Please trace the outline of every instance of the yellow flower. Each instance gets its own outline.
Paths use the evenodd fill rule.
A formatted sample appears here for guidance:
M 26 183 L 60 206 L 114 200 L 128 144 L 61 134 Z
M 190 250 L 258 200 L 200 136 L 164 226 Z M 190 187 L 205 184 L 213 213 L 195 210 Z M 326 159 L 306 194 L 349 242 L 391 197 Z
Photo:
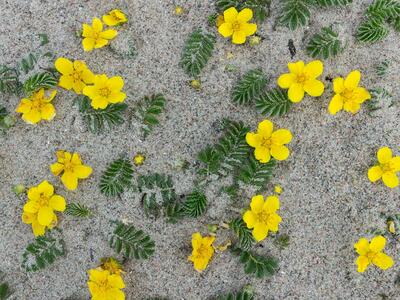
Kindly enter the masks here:
M 330 114 L 334 115 L 338 112 L 343 109 L 354 114 L 358 112 L 362 103 L 371 98 L 371 96 L 367 89 L 358 86 L 361 78 L 361 74 L 359 70 L 352 71 L 344 80 L 342 77 L 338 77 L 333 80 L 333 87 L 335 94 L 331 100 L 329 105 L 328 110 Z
M 276 196 L 268 196 L 265 201 L 262 195 L 257 195 L 252 198 L 250 205 L 250 209 L 245 212 L 243 216 L 243 220 L 246 224 L 249 229 L 253 229 L 252 233 L 256 241 L 261 241 L 265 239 L 268 235 L 268 231 L 277 232 L 279 224 L 282 220 L 280 216 L 275 212 L 280 208 L 279 198 Z
M 257 133 L 250 132 L 246 134 L 246 140 L 249 145 L 255 149 L 254 154 L 256 159 L 263 163 L 268 163 L 272 157 L 278 160 L 286 160 L 290 153 L 289 149 L 284 145 L 289 143 L 292 139 L 292 135 L 290 131 L 286 129 L 279 129 L 273 132 L 273 124 L 270 120 L 265 120 L 259 123 Z
M 65 199 L 62 196 L 54 194 L 54 187 L 46 181 L 44 181 L 37 186 L 32 187 L 27 191 L 28 199 L 23 209 L 22 221 L 27 224 L 32 224 L 33 233 L 36 236 L 45 234 L 45 229 L 54 227 L 57 223 L 57 217 L 54 211 L 64 211 L 66 207 Z
M 105 258 L 101 260 L 102 262 L 100 268 L 104 270 L 108 270 L 110 273 L 111 274 L 115 274 L 119 275 L 124 272 L 123 271 L 120 262 L 112 257 L 108 257 L 110 258 Z
M 117 274 L 110 274 L 109 270 L 96 269 L 92 269 L 88 271 L 89 276 L 89 280 L 87 283 L 93 300 L 124 300 L 125 296 L 124 292 L 120 290 L 126 287 L 121 276 Z
M 315 60 L 305 65 L 303 61 L 299 61 L 294 63 L 288 63 L 288 68 L 291 73 L 286 73 L 281 75 L 278 79 L 278 85 L 284 89 L 288 89 L 288 96 L 291 101 L 296 103 L 301 101 L 304 97 L 305 93 L 313 97 L 317 97 L 322 95 L 324 91 L 324 84 L 317 79 L 323 72 L 323 64 L 320 60 Z
M 248 23 L 253 17 L 253 13 L 251 9 L 245 8 L 239 12 L 238 12 L 234 6 L 224 11 L 224 21 L 218 28 L 219 33 L 224 37 L 228 37 L 232 36 L 232 43 L 237 44 L 242 44 L 246 42 L 246 37 L 254 34 L 257 30 L 257 24 Z M 222 20 L 221 19 L 217 20 L 217 22 Z
M 358 272 L 362 273 L 366 270 L 369 264 L 373 264 L 382 269 L 385 270 L 393 266 L 394 262 L 392 258 L 381 251 L 385 248 L 386 240 L 383 236 L 375 236 L 370 242 L 365 238 L 361 238 L 354 246 L 357 252 L 360 256 L 357 258 L 356 263 L 358 267 Z
M 122 102 L 126 99 L 126 94 L 120 91 L 124 85 L 124 81 L 120 76 L 116 76 L 109 78 L 105 74 L 101 75 L 95 75 L 94 81 L 94 85 L 90 86 L 86 86 L 83 90 L 83 94 L 87 96 L 91 99 L 91 104 L 94 109 L 105 109 L 109 103 L 115 103 Z
M 105 46 L 108 44 L 109 40 L 113 39 L 117 35 L 117 31 L 111 29 L 103 31 L 103 24 L 100 19 L 94 18 L 92 22 L 92 27 L 88 24 L 83 24 L 83 28 L 82 35 L 85 38 L 81 41 L 85 52 L 86 51 L 91 51 L 95 48 L 100 48 Z
M 214 249 L 212 245 L 215 239 L 215 236 L 207 236 L 203 238 L 199 232 L 197 232 L 192 235 L 192 249 L 193 247 L 192 254 L 187 258 L 194 263 L 194 269 L 201 273 L 207 266 L 214 253 Z
M 280 194 L 281 194 L 283 190 L 281 186 L 280 185 L 276 185 L 274 188 L 274 192 L 279 195 Z
M 55 117 L 56 113 L 54 106 L 50 103 L 54 98 L 57 92 L 56 90 L 53 90 L 48 98 L 46 97 L 45 92 L 43 88 L 41 89 L 28 98 L 23 98 L 20 103 L 16 110 L 17 113 L 22 113 L 22 119 L 27 123 L 31 124 L 35 124 L 42 120 L 50 121 Z
M 107 14 L 102 17 L 104 23 L 109 26 L 115 26 L 124 23 L 126 23 L 128 20 L 126 16 L 122 11 L 118 9 L 114 9 Z
M 399 184 L 399 179 L 396 173 L 400 171 L 400 156 L 393 157 L 391 149 L 387 147 L 383 147 L 378 150 L 377 154 L 378 162 L 379 164 L 372 167 L 368 170 L 368 177 L 371 182 L 375 182 L 382 178 L 383 183 L 390 188 L 396 188 Z
M 66 151 L 61 150 L 57 152 L 57 162 L 51 165 L 50 168 L 51 172 L 56 176 L 59 176 L 62 172 L 61 180 L 65 187 L 70 190 L 76 190 L 78 183 L 78 179 L 84 179 L 90 176 L 92 172 L 92 168 L 88 166 L 83 164 L 80 157 L 78 153 L 74 153 L 72 154 Z
M 77 94 L 81 94 L 84 87 L 88 84 L 93 83 L 94 75 L 87 67 L 83 61 L 77 60 L 73 62 L 65 58 L 60 57 L 55 62 L 55 68 L 62 74 L 59 81 L 59 86 L 68 90 L 73 89 Z
M 135 166 L 139 166 L 143 164 L 146 158 L 143 154 L 139 153 L 135 155 L 133 159 Z
M 176 6 L 174 10 L 176 15 L 178 15 L 178 16 L 183 14 L 184 11 L 182 6 Z

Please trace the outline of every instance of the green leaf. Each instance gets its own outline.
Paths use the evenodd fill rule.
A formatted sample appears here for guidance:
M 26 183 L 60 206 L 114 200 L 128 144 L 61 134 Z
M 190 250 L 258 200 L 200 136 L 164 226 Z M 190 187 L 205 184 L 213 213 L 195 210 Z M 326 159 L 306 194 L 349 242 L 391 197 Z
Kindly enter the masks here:
M 43 73 L 39 73 L 34 75 L 30 77 L 24 82 L 23 87 L 25 93 L 29 95 L 37 91 L 42 88 L 47 89 L 49 89 L 57 85 L 57 81 L 55 77 L 51 74 L 47 72 Z
M 139 119 L 142 124 L 141 128 L 145 137 L 152 131 L 155 126 L 159 124 L 159 120 L 158 117 L 163 111 L 164 113 L 166 100 L 162 94 L 155 94 L 157 95 L 147 96 L 140 102 L 137 105 L 133 112 L 137 119 Z
M 212 54 L 214 48 L 215 40 L 215 36 L 204 32 L 200 29 L 196 29 L 189 37 L 185 44 L 180 63 L 183 68 L 187 74 L 193 77 L 197 77 L 205 66 L 210 58 Z
M 5 300 L 10 296 L 10 292 L 9 288 L 8 283 L 4 282 L 0 284 L 0 300 Z
M 377 16 L 382 17 L 386 19 L 391 18 L 396 18 L 400 16 L 400 2 L 397 0 L 376 0 L 368 7 L 367 11 L 367 15 L 372 17 L 376 17 Z
M 141 230 L 136 229 L 133 225 L 126 225 L 120 222 L 116 222 L 116 227 L 110 239 L 109 244 L 111 248 L 112 248 L 119 254 L 123 251 L 123 255 L 127 258 L 143 259 L 147 259 L 154 254 L 155 250 L 155 244 L 153 240 L 146 234 Z
M 307 0 L 281 0 L 283 7 L 281 11 L 281 14 L 279 18 L 279 23 L 287 27 L 292 30 L 296 29 L 307 24 L 310 17 L 310 6 Z
M 74 216 L 75 217 L 83 218 L 91 216 L 92 214 L 91 210 L 85 206 L 78 203 L 68 203 L 65 212 L 65 214 Z
M 29 53 L 27 57 L 22 59 L 20 63 L 19 68 L 26 74 L 28 73 L 34 69 L 37 62 L 38 58 L 35 54 L 31 53 Z
M 254 246 L 256 242 L 252 234 L 252 230 L 248 228 L 244 222 L 241 218 L 235 218 L 229 223 L 229 227 L 233 230 L 238 239 L 238 247 L 244 250 L 249 250 Z
M 207 199 L 204 193 L 198 190 L 195 190 L 195 191 L 188 195 L 187 194 L 186 200 L 184 204 L 184 209 L 185 215 L 195 218 L 202 215 L 206 210 L 207 204 Z
M 235 0 L 216 0 L 215 3 L 216 8 L 220 13 L 224 13 L 223 12 L 231 7 L 235 7 L 236 9 L 240 9 L 242 2 L 243 1 Z
M 292 103 L 289 99 L 286 91 L 279 88 L 275 88 L 261 94 L 256 100 L 256 109 L 262 114 L 266 116 L 281 116 L 285 114 L 291 109 Z
M 121 125 L 124 121 L 123 116 L 122 116 L 124 112 L 127 108 L 127 104 L 123 103 L 110 104 L 104 109 L 93 109 L 91 105 L 91 100 L 86 96 L 80 96 L 76 97 L 75 102 L 78 106 L 79 112 L 81 113 L 83 120 L 88 128 L 92 133 L 100 133 L 104 132 L 107 128 L 111 130 L 113 128 L 118 125 Z
M 25 251 L 22 256 L 22 267 L 27 271 L 37 271 L 44 268 L 49 265 L 53 263 L 57 258 L 57 257 L 64 256 L 66 252 L 65 245 L 64 241 L 61 236 L 61 229 L 55 228 L 50 231 L 48 231 L 45 235 L 36 237 L 35 241 L 27 246 Z
M 393 96 L 385 89 L 383 88 L 378 88 L 374 89 L 371 89 L 370 92 L 372 98 L 370 100 L 366 101 L 366 110 L 367 108 L 369 116 L 374 116 L 374 112 L 381 109 L 385 107 L 392 107 L 394 104 Z
M 159 217 L 162 212 L 169 218 L 171 222 L 176 222 L 181 217 L 182 213 L 181 209 L 178 205 L 178 198 L 175 192 L 174 183 L 173 185 L 172 177 L 163 174 L 154 173 L 147 175 L 140 175 L 137 180 L 137 189 L 142 194 L 141 197 L 144 209 L 147 216 Z M 170 205 L 174 204 L 174 206 Z
M 386 25 L 383 19 L 378 17 L 373 17 L 363 22 L 359 27 L 356 34 L 357 40 L 360 41 L 364 42 L 371 43 L 377 42 L 384 39 L 389 33 L 389 30 Z
M 273 275 L 277 272 L 278 268 L 278 261 L 274 258 L 270 256 L 265 257 L 248 251 L 243 250 L 237 247 L 233 247 L 232 250 L 233 253 L 239 256 L 240 261 L 244 266 L 244 270 L 246 274 L 252 274 L 259 278 L 268 277 Z
M 198 157 L 199 161 L 203 163 L 204 165 L 203 167 L 198 170 L 199 175 L 208 176 L 217 173 L 219 166 L 220 156 L 218 152 L 212 147 L 211 146 L 207 146 L 206 148 L 199 152 Z
M 49 43 L 49 40 L 47 34 L 41 33 L 39 34 L 38 35 L 41 41 L 40 42 L 40 46 L 43 46 Z
M 109 197 L 113 197 L 119 195 L 128 187 L 132 186 L 133 170 L 132 165 L 129 159 L 125 158 L 121 158 L 112 162 L 108 167 L 101 177 L 100 182 L 100 191 L 104 194 Z
M 254 292 L 252 287 L 250 286 L 245 286 L 241 291 L 237 292 L 231 292 L 225 295 L 220 296 L 216 298 L 213 299 L 217 300 L 253 300 L 254 298 Z
M 353 2 L 353 0 L 314 0 L 314 2 L 316 5 L 325 7 L 332 6 L 343 6 L 349 4 Z
M 326 59 L 333 56 L 334 57 L 342 51 L 341 43 L 338 38 L 338 34 L 329 27 L 322 27 L 321 32 L 314 35 L 308 44 L 306 49 L 308 55 L 314 58 L 318 58 L 317 57 Z
M 264 22 L 267 17 L 269 16 L 270 12 L 270 8 L 271 0 L 247 0 L 242 6 L 241 8 L 250 8 L 253 12 L 253 14 L 255 21 L 260 22 Z
M 272 174 L 276 166 L 276 162 L 273 158 L 267 163 L 262 163 L 255 159 L 253 153 L 249 157 L 241 167 L 237 176 L 237 179 L 243 182 L 243 183 L 251 185 L 261 189 L 265 187 L 272 177 Z
M 290 238 L 289 235 L 285 234 L 280 234 L 274 237 L 274 244 L 281 249 L 284 249 L 288 247 L 290 242 Z
M 22 85 L 19 80 L 19 75 L 18 71 L 14 68 L 10 68 L 6 66 L 2 65 L 0 65 L 0 93 L 2 93 L 20 95 L 22 90 Z
M 246 73 L 239 81 L 234 88 L 232 94 L 232 101 L 238 104 L 247 104 L 252 101 L 259 96 L 262 91 L 265 87 L 268 81 L 266 77 L 263 73 L 261 69 L 254 69 Z
M 381 78 L 385 76 L 387 73 L 390 66 L 390 62 L 389 60 L 385 60 L 383 61 L 378 63 L 375 68 L 377 76 Z

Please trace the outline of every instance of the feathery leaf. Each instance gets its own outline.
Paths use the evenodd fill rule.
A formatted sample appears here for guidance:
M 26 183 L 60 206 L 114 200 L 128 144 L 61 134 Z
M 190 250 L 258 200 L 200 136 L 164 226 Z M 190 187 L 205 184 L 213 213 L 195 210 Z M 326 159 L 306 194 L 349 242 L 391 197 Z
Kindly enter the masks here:
M 40 88 L 49 89 L 57 85 L 57 81 L 55 77 L 51 74 L 47 72 L 43 73 L 39 73 L 32 76 L 25 81 L 23 85 L 23 90 L 24 88 L 25 93 L 29 95 L 39 90 Z
M 210 58 L 212 54 L 214 48 L 215 40 L 215 36 L 211 34 L 205 33 L 200 29 L 197 29 L 193 32 L 192 32 L 185 44 L 180 64 L 183 68 L 187 74 L 193 77 L 197 77 L 205 66 Z
M 120 222 L 116 222 L 116 227 L 110 239 L 109 244 L 111 248 L 112 248 L 119 254 L 123 251 L 123 255 L 127 258 L 143 259 L 147 259 L 154 254 L 155 250 L 155 244 L 153 240 L 146 234 L 141 230 L 136 229 L 133 225 L 126 225 Z
M 108 166 L 106 170 L 103 174 L 100 181 L 100 191 L 104 194 L 109 197 L 113 197 L 118 195 L 122 193 L 125 188 L 129 187 L 132 183 L 133 172 L 132 165 L 129 159 L 125 158 L 121 158 L 114 161 Z
M 215 298 L 215 300 L 253 300 L 254 298 L 254 292 L 251 286 L 245 286 L 241 291 L 233 293 L 234 292 L 231 292 L 225 295 Z
M 93 133 L 100 133 L 104 132 L 107 128 L 111 129 L 116 126 L 121 124 L 125 121 L 122 116 L 123 112 L 127 109 L 127 105 L 124 103 L 109 104 L 105 109 L 93 109 L 91 105 L 91 100 L 86 96 L 80 96 L 76 97 L 75 102 L 78 106 L 79 112 L 80 112 L 85 123 L 89 130 Z
M 326 7 L 331 6 L 343 6 L 349 4 L 353 2 L 353 0 L 313 0 L 315 5 Z
M 239 10 L 242 3 L 242 1 L 238 0 L 216 0 L 215 3 L 216 8 L 220 13 L 224 13 L 223 12 L 231 7 L 234 7 Z
M 384 77 L 387 73 L 390 66 L 390 62 L 389 60 L 385 60 L 383 61 L 378 63 L 375 68 L 377 74 L 380 78 Z
M 75 217 L 83 218 L 91 216 L 92 214 L 91 210 L 85 206 L 78 203 L 68 203 L 65 212 L 65 214 L 74 216 Z
M 296 29 L 307 24 L 310 17 L 310 10 L 309 1 L 305 0 L 282 0 L 282 5 L 283 5 L 279 19 L 279 23 L 287 27 L 292 30 Z
M 241 167 L 237 176 L 238 179 L 244 183 L 254 186 L 260 189 L 264 188 L 267 183 L 269 182 L 272 177 L 272 173 L 276 166 L 276 162 L 273 158 L 267 163 L 261 163 L 256 159 L 255 159 L 253 154 L 251 154 L 244 164 Z
M 386 25 L 383 19 L 379 17 L 375 17 L 368 19 L 361 24 L 357 30 L 356 36 L 358 40 L 364 42 L 373 43 L 382 40 L 389 34 L 389 30 Z
M 256 100 L 256 109 L 262 114 L 266 116 L 281 116 L 285 114 L 291 109 L 292 103 L 289 99 L 286 91 L 279 88 L 275 88 L 268 91 L 262 93 Z
M 252 230 L 248 228 L 244 222 L 241 218 L 235 218 L 229 223 L 229 227 L 233 230 L 238 239 L 238 247 L 244 250 L 250 250 L 251 248 L 256 242 L 252 234 Z
M 265 87 L 268 81 L 266 77 L 263 73 L 261 69 L 254 69 L 247 72 L 239 81 L 234 88 L 232 94 L 232 99 L 234 103 L 241 104 L 246 104 L 255 99 L 262 91 Z
M 207 199 L 204 193 L 198 190 L 195 190 L 195 191 L 188 195 L 187 194 L 186 200 L 183 206 L 184 208 L 185 215 L 195 218 L 201 215 L 205 212 L 207 205 Z
M 341 43 L 338 38 L 338 34 L 331 29 L 333 28 L 327 27 L 323 27 L 320 33 L 315 34 L 309 42 L 306 49 L 308 55 L 314 58 L 318 57 L 321 58 L 327 59 L 328 57 L 335 56 L 342 51 Z
M 3 65 L 0 65 L 0 93 L 13 94 L 17 95 L 21 94 L 22 89 L 22 85 L 19 80 L 19 75 L 17 70 Z
M 270 8 L 271 0 L 246 0 L 242 6 L 241 5 L 241 9 L 244 8 L 250 8 L 253 12 L 253 14 L 255 21 L 260 22 L 264 22 L 267 17 L 269 16 L 270 12 Z

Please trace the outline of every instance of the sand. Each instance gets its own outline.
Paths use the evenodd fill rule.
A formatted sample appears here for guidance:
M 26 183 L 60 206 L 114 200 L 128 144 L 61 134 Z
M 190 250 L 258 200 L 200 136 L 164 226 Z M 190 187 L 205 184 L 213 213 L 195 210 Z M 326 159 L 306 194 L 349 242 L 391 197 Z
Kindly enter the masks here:
M 156 243 L 156 254 L 147 261 L 132 260 L 124 265 L 127 272 L 125 278 L 127 299 L 144 299 L 156 295 L 176 299 L 204 299 L 251 284 L 254 288 L 257 299 L 379 299 L 385 295 L 392 299 L 399 299 L 399 289 L 394 283 L 399 270 L 399 244 L 394 236 L 388 242 L 385 251 L 396 260 L 395 266 L 384 272 L 373 267 L 363 274 L 357 273 L 353 245 L 361 236 L 371 237 L 370 228 L 385 228 L 385 219 L 380 216 L 399 212 L 399 188 L 391 190 L 381 184 L 371 184 L 366 175 L 378 148 L 387 145 L 399 155 L 400 127 L 398 104 L 381 110 L 372 118 L 364 107 L 356 116 L 341 112 L 333 117 L 326 113 L 333 86 L 325 79 L 326 91 L 321 98 L 306 98 L 285 116 L 271 118 L 277 127 L 290 129 L 295 137 L 290 145 L 292 153 L 288 160 L 280 164 L 265 194 L 271 194 L 276 183 L 285 189 L 281 197 L 281 232 L 290 235 L 290 245 L 281 251 L 268 238 L 256 249 L 259 254 L 272 254 L 280 260 L 280 271 L 273 277 L 261 280 L 244 274 L 243 267 L 229 251 L 216 255 L 205 272 L 199 275 L 187 260 L 191 250 L 190 244 L 191 234 L 196 231 L 206 232 L 206 225 L 228 220 L 249 204 L 252 192 L 247 190 L 245 197 L 233 205 L 226 195 L 218 194 L 219 182 L 206 189 L 210 204 L 206 215 L 194 220 L 186 219 L 177 224 L 169 224 L 163 219 L 154 220 L 145 217 L 138 194 L 128 191 L 119 198 L 107 198 L 99 192 L 98 183 L 106 165 L 124 152 L 131 157 L 138 152 L 146 153 L 147 161 L 137 172 L 158 172 L 172 175 L 178 194 L 190 193 L 195 177 L 196 154 L 207 144 L 214 143 L 219 136 L 217 122 L 225 117 L 243 121 L 254 129 L 263 116 L 252 107 L 235 107 L 230 100 L 230 92 L 237 79 L 248 70 L 260 66 L 270 78 L 269 87 L 274 87 L 278 76 L 287 70 L 286 64 L 291 60 L 287 40 L 292 39 L 298 51 L 293 60 L 310 60 L 304 50 L 306 40 L 323 26 L 333 24 L 347 44 L 343 53 L 336 58 L 325 60 L 324 77 L 346 76 L 352 69 L 360 69 L 363 75 L 362 84 L 368 88 L 384 87 L 399 100 L 399 34 L 392 30 L 384 41 L 371 45 L 357 43 L 353 35 L 370 1 L 356 0 L 347 8 L 315 10 L 307 27 L 293 31 L 274 25 L 279 12 L 275 0 L 270 18 L 259 26 L 258 34 L 265 38 L 258 47 L 236 46 L 218 36 L 214 55 L 201 75 L 202 89 L 196 92 L 189 84 L 190 79 L 179 66 L 180 54 L 187 36 L 196 26 L 214 30 L 207 25 L 207 16 L 214 12 L 213 1 L 163 1 L 159 0 L 111 1 L 42 0 L 22 1 L 0 0 L 2 25 L 0 31 L 0 64 L 12 64 L 38 48 L 37 33 L 46 33 L 50 39 L 45 48 L 59 56 L 84 60 L 94 72 L 123 76 L 128 97 L 126 103 L 133 107 L 143 96 L 159 92 L 164 94 L 168 101 L 160 124 L 145 141 L 135 126 L 129 128 L 127 123 L 104 135 L 95 135 L 87 130 L 76 107 L 72 105 L 75 96 L 72 92 L 60 89 L 54 102 L 58 114 L 52 122 L 31 126 L 19 119 L 16 126 L 0 137 L 0 268 L 13 291 L 11 299 L 28 300 L 89 299 L 86 270 L 97 266 L 100 258 L 114 254 L 106 242 L 111 220 L 126 220 L 150 234 Z M 12 188 L 15 184 L 36 185 L 46 178 L 68 202 L 79 202 L 93 209 L 96 215 L 90 219 L 78 219 L 65 215 L 59 218 L 68 252 L 66 256 L 41 272 L 27 273 L 21 267 L 21 256 L 26 246 L 34 238 L 30 228 L 21 222 L 22 208 L 26 198 L 13 195 Z M 83 24 L 115 7 L 123 9 L 129 16 L 129 24 L 121 29 L 120 36 L 111 44 L 120 52 L 129 40 L 136 46 L 137 54 L 134 58 L 122 57 L 105 48 L 85 54 L 75 33 Z M 49 165 L 55 161 L 55 152 L 59 149 L 79 152 L 86 163 L 94 168 L 93 176 L 81 183 L 75 192 L 67 191 L 59 180 L 50 173 Z M 374 65 L 385 59 L 391 60 L 391 72 L 384 80 L 376 77 Z M 3 104 L 12 112 L 20 101 L 15 97 L 3 97 Z M 176 165 L 185 159 L 191 164 L 187 171 L 177 170 Z M 187 12 L 181 16 L 174 15 L 174 6 L 181 4 Z M 221 230 L 219 241 L 224 241 L 228 233 Z M 235 65 L 236 71 L 226 71 L 226 65 Z

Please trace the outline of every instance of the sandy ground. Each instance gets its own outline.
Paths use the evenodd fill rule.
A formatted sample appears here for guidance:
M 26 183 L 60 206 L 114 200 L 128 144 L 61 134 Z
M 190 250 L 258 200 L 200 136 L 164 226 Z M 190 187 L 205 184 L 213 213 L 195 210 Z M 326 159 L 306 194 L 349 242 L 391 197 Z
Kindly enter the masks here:
M 272 118 L 278 127 L 289 128 L 293 133 L 290 159 L 280 164 L 266 194 L 272 193 L 274 184 L 280 184 L 284 189 L 281 199 L 282 232 L 290 234 L 290 246 L 281 252 L 268 238 L 258 250 L 259 254 L 273 253 L 280 261 L 280 271 L 270 279 L 260 280 L 245 275 L 241 263 L 228 252 L 215 256 L 206 272 L 199 275 L 186 259 L 190 252 L 190 236 L 196 230 L 206 233 L 206 224 L 228 219 L 236 214 L 229 199 L 218 194 L 218 185 L 212 185 L 207 191 L 210 203 L 208 211 L 203 217 L 173 225 L 162 219 L 152 220 L 144 216 L 138 195 L 127 191 L 120 199 L 109 199 L 99 193 L 98 182 L 107 164 L 124 152 L 132 156 L 139 151 L 147 153 L 147 161 L 139 172 L 154 171 L 172 174 L 178 193 L 190 192 L 195 174 L 196 153 L 206 144 L 215 142 L 218 136 L 215 122 L 225 117 L 244 121 L 254 128 L 263 117 L 252 108 L 236 108 L 229 100 L 230 91 L 239 76 L 254 67 L 260 67 L 272 78 L 269 86 L 273 87 L 279 74 L 284 73 L 290 56 L 287 45 L 291 38 L 297 49 L 296 59 L 309 60 L 304 51 L 304 40 L 321 27 L 334 23 L 348 47 L 337 59 L 325 61 L 324 76 L 345 75 L 355 68 L 363 72 L 362 84 L 369 88 L 384 87 L 399 99 L 399 35 L 393 32 L 382 42 L 369 46 L 356 43 L 353 35 L 366 7 L 371 1 L 354 0 L 354 4 L 344 9 L 319 10 L 313 13 L 309 27 L 294 31 L 274 26 L 278 11 L 275 0 L 270 18 L 259 26 L 259 34 L 266 38 L 259 47 L 235 46 L 219 37 L 213 57 L 202 73 L 202 91 L 196 91 L 189 86 L 187 77 L 179 66 L 180 54 L 187 35 L 197 26 L 207 28 L 207 16 L 215 11 L 211 0 L 165 1 L 158 0 L 112 1 L 41 0 L 23 1 L 0 0 L 2 23 L 0 30 L 0 63 L 11 64 L 38 47 L 36 33 L 48 33 L 50 42 L 46 47 L 59 56 L 85 60 L 93 72 L 124 76 L 128 105 L 132 106 L 145 95 L 159 92 L 164 93 L 168 100 L 166 112 L 159 127 L 144 141 L 140 139 L 139 131 L 125 124 L 111 133 L 98 136 L 87 131 L 72 103 L 75 94 L 60 89 L 55 102 L 57 116 L 52 122 L 31 126 L 19 121 L 6 135 L 0 137 L 0 267 L 14 292 L 11 299 L 28 300 L 89 299 L 86 270 L 96 266 L 101 257 L 114 254 L 107 244 L 108 220 L 127 219 L 150 234 L 156 243 L 156 254 L 145 262 L 131 261 L 125 265 L 127 272 L 125 278 L 127 299 L 142 299 L 157 295 L 175 299 L 206 299 L 221 292 L 235 290 L 248 283 L 254 286 L 258 299 L 380 299 L 382 293 L 392 299 L 400 299 L 399 289 L 394 282 L 400 268 L 398 251 L 400 244 L 392 238 L 385 249 L 396 261 L 395 266 L 386 272 L 371 267 L 365 274 L 357 274 L 353 244 L 373 227 L 385 227 L 380 213 L 399 213 L 399 189 L 390 190 L 382 185 L 371 185 L 365 173 L 375 158 L 375 151 L 385 144 L 399 153 L 400 123 L 398 106 L 381 110 L 376 117 L 369 117 L 364 107 L 355 117 L 343 112 L 332 118 L 326 111 L 332 92 L 330 83 L 325 80 L 327 91 L 320 99 L 308 98 L 294 107 L 287 116 Z M 16 197 L 11 190 L 14 184 L 36 185 L 46 178 L 70 202 L 79 202 L 92 208 L 96 213 L 94 218 L 81 220 L 63 215 L 60 223 L 68 249 L 67 256 L 41 272 L 27 274 L 20 266 L 22 252 L 33 237 L 30 227 L 22 223 L 20 217 L 25 199 Z M 129 16 L 129 25 L 123 28 L 114 46 L 126 40 L 135 42 L 138 54 L 134 59 L 124 59 L 105 48 L 85 54 L 75 34 L 82 24 L 116 7 L 123 9 Z M 66 191 L 59 180 L 49 172 L 49 165 L 54 161 L 57 148 L 80 152 L 85 162 L 93 167 L 95 173 L 74 192 Z M 391 72 L 385 80 L 377 79 L 373 64 L 384 59 L 392 60 Z M 19 101 L 14 96 L 3 99 L 8 110 L 13 112 Z M 188 160 L 192 166 L 185 172 L 176 171 L 175 165 L 181 160 Z M 177 18 L 172 12 L 176 3 L 184 6 L 186 14 Z M 251 196 L 251 191 L 236 207 L 247 207 Z M 237 66 L 237 72 L 228 72 L 225 68 L 227 64 Z M 231 59 L 226 59 L 229 52 L 235 56 Z

